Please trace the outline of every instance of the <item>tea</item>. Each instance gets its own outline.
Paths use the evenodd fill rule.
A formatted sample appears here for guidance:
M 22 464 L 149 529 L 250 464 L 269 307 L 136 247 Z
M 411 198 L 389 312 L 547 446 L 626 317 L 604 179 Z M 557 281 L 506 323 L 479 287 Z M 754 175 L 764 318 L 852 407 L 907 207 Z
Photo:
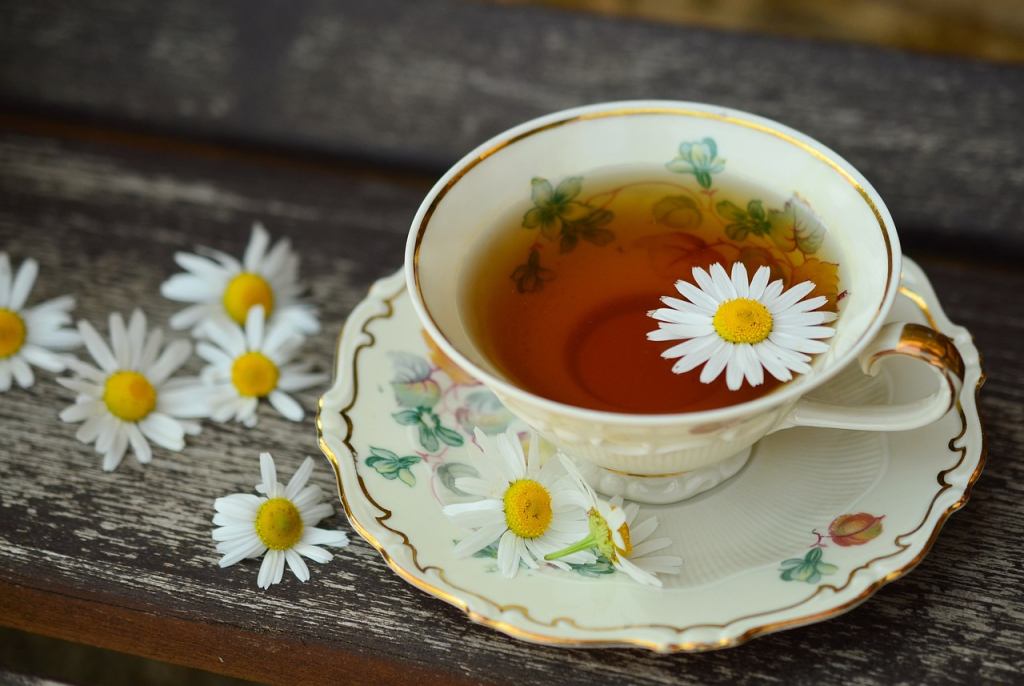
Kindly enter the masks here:
M 766 373 L 764 384 L 728 390 L 723 374 L 710 384 L 700 383 L 700 368 L 679 375 L 672 372 L 673 361 L 660 355 L 675 343 L 648 341 L 646 334 L 659 326 L 647 313 L 661 306 L 661 296 L 680 297 L 673 284 L 680 279 L 693 282 L 692 269 L 743 262 L 751 276 L 761 265 L 771 269 L 771 280 L 781 279 L 787 287 L 810 279 L 816 286 L 810 297 L 825 295 L 829 303 L 823 308 L 836 311 L 839 291 L 838 259 L 832 258 L 826 228 L 802 197 L 781 198 L 734 175 L 718 174 L 713 188 L 660 170 L 634 169 L 555 180 L 533 179 L 530 190 L 532 203 L 511 210 L 480 241 L 460 284 L 461 312 L 473 343 L 509 381 L 538 395 L 582 408 L 629 413 L 677 413 L 711 409 L 748 401 L 771 392 L 782 383 Z

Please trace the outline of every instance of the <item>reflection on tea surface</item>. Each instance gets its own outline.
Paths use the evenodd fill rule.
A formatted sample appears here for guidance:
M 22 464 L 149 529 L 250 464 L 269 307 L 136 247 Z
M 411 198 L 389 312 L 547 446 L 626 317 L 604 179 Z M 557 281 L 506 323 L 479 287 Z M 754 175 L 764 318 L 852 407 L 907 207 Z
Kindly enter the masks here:
M 781 384 L 768 374 L 763 385 L 728 391 L 723 375 L 708 385 L 699 382 L 700 368 L 683 374 L 672 374 L 672 361 L 660 356 L 671 344 L 648 341 L 646 334 L 658 326 L 646 313 L 661 306 L 661 296 L 679 297 L 673 284 L 681 279 L 693 282 L 692 269 L 743 262 L 751 276 L 762 265 L 787 287 L 809 280 L 816 284 L 812 296 L 826 296 L 825 310 L 836 311 L 839 291 L 838 262 L 824 225 L 800 195 L 784 198 L 727 173 L 701 179 L 648 168 L 555 179 L 533 179 L 530 200 L 495 224 L 475 247 L 460 283 L 460 307 L 475 345 L 511 382 L 537 395 L 584 408 L 625 413 L 673 413 L 712 409 L 751 400 L 774 390 Z

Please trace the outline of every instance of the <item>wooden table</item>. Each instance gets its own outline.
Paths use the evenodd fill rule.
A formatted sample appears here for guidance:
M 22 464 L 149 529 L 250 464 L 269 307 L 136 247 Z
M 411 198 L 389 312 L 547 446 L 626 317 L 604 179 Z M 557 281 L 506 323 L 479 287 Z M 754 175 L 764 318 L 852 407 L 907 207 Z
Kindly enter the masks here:
M 987 434 L 987 465 L 965 509 L 951 518 L 920 567 L 843 616 L 718 652 L 661 656 L 634 649 L 572 650 L 530 645 L 472 623 L 456 609 L 407 585 L 359 538 L 303 585 L 290 576 L 267 591 L 258 590 L 253 562 L 220 570 L 210 536 L 213 499 L 255 484 L 258 452 L 266 449 L 295 466 L 304 454 L 318 456 L 314 482 L 333 493 L 332 473 L 318 451 L 312 411 L 300 425 L 263 410 L 257 429 L 209 423 L 181 454 L 159 450 L 145 469 L 129 457 L 116 473 L 101 472 L 99 457 L 56 417 L 74 398 L 43 371 L 34 387 L 0 394 L 0 625 L 271 683 L 630 683 L 1008 683 L 1020 679 L 1024 664 L 1024 555 L 1020 546 L 1024 474 L 1024 270 L 1024 68 L 879 50 L 703 31 L 545 10 L 453 2 L 296 0 L 287 6 L 244 0 L 129 3 L 85 0 L 78 2 L 0 3 L 0 250 L 42 263 L 32 302 L 69 292 L 79 300 L 75 315 L 104 327 L 107 313 L 143 306 L 154 323 L 164 323 L 179 306 L 159 296 L 159 284 L 178 270 L 171 255 L 200 243 L 240 255 L 254 219 L 293 239 L 325 327 L 304 349 L 322 370 L 330 368 L 337 332 L 370 283 L 400 267 L 406 230 L 423 194 L 450 163 L 490 135 L 533 116 L 588 102 L 644 97 L 716 102 L 778 119 L 824 142 L 855 164 L 887 199 L 907 252 L 927 271 L 950 318 L 973 331 L 989 377 L 979 399 Z M 321 388 L 297 395 L 313 411 Z

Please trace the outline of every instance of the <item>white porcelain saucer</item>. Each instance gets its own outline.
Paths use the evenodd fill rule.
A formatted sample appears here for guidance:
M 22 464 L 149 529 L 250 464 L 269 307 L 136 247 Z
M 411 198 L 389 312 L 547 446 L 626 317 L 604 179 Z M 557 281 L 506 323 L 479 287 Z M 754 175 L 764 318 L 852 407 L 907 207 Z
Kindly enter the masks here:
M 892 434 L 796 428 L 772 434 L 756 445 L 748 463 L 733 479 L 679 504 L 643 507 L 641 518 L 654 513 L 661 523 L 657 532 L 674 540 L 670 552 L 685 560 L 680 575 L 663 577 L 664 589 L 641 586 L 601 562 L 567 572 L 555 569 L 521 570 L 513 580 L 503 578 L 487 555 L 457 560 L 451 555 L 455 541 L 467 535 L 442 516 L 441 505 L 459 499 L 453 480 L 470 469 L 473 425 L 500 432 L 512 418 L 490 393 L 429 348 L 407 294 L 401 272 L 378 282 L 348 319 L 338 345 L 334 385 L 321 399 L 317 422 L 321 448 L 335 468 L 340 496 L 351 524 L 410 583 L 464 610 L 473 620 L 527 641 L 562 646 L 639 646 L 662 652 L 706 650 L 736 645 L 761 634 L 825 619 L 856 606 L 881 586 L 911 570 L 928 551 L 946 517 L 964 504 L 984 462 L 984 438 L 975 398 L 984 374 L 969 332 L 947 320 L 922 270 L 905 258 L 900 296 L 889 319 L 925 323 L 953 338 L 966 363 L 965 385 L 957 408 L 926 429 Z M 921 397 L 930 389 L 931 376 L 916 363 L 896 359 L 874 380 L 850 368 L 817 393 L 818 397 L 849 402 L 883 402 Z

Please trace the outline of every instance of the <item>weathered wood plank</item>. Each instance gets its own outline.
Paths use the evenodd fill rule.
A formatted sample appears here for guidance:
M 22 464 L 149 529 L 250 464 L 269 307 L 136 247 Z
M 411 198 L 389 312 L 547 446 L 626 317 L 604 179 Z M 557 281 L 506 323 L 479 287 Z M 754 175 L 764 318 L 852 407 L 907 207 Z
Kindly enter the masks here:
M 580 104 L 630 98 L 658 98 L 714 102 L 778 119 L 821 140 L 854 163 L 880 190 L 904 235 L 976 252 L 1024 254 L 1024 135 L 1018 114 L 1024 109 L 1024 68 L 798 40 L 727 33 L 571 14 L 538 7 L 506 7 L 460 2 L 416 2 L 408 0 L 297 0 L 284 12 L 270 2 L 181 0 L 126 5 L 116 0 L 0 4 L 0 106 L 246 144 L 416 167 L 436 174 L 488 136 L 534 116 Z
M 255 588 L 256 562 L 220 570 L 210 536 L 213 498 L 250 488 L 257 478 L 257 453 L 269 449 L 286 475 L 317 449 L 312 417 L 297 426 L 265 410 L 256 429 L 208 424 L 181 455 L 156 449 L 153 464 L 142 469 L 130 459 L 114 474 L 100 472 L 99 459 L 56 415 L 73 397 L 43 372 L 34 388 L 0 394 L 0 623 L 245 677 L 292 684 L 297 674 L 312 684 L 464 679 L 517 685 L 616 681 L 629 684 L 819 682 L 829 679 L 852 683 L 1009 682 L 1024 668 L 1024 556 L 1013 535 L 1024 512 L 1021 399 L 1024 395 L 1024 364 L 1015 344 L 1024 334 L 1018 305 L 1005 294 L 1024 291 L 1024 275 L 961 261 L 949 262 L 922 259 L 952 319 L 974 331 L 990 376 L 981 401 L 988 431 L 989 463 L 967 508 L 951 520 L 919 568 L 853 611 L 827 622 L 764 637 L 735 650 L 697 655 L 658 656 L 633 650 L 575 651 L 529 645 L 471 623 L 459 611 L 404 584 L 359 537 L 327 566 L 311 565 L 313 580 L 304 585 L 291 578 L 265 592 Z M 305 354 L 321 368 L 329 368 L 339 325 L 373 280 L 399 267 L 405 232 L 425 188 L 414 184 L 144 149 L 16 135 L 0 136 L 0 246 L 16 259 L 34 256 L 43 267 L 33 301 L 72 291 L 78 298 L 77 314 L 103 326 L 106 313 L 142 305 L 158 324 L 179 307 L 159 297 L 158 284 L 175 271 L 171 253 L 201 243 L 240 254 L 253 219 L 262 219 L 275 235 L 290 235 L 303 257 L 303 273 L 322 312 L 326 331 L 310 340 Z M 320 459 L 313 481 L 333 493 L 331 474 Z M 317 391 L 298 394 L 305 407 L 313 409 Z M 348 529 L 340 514 L 324 523 Z

